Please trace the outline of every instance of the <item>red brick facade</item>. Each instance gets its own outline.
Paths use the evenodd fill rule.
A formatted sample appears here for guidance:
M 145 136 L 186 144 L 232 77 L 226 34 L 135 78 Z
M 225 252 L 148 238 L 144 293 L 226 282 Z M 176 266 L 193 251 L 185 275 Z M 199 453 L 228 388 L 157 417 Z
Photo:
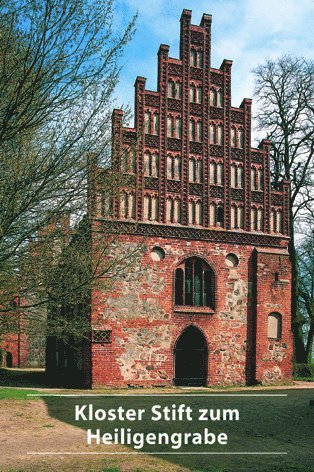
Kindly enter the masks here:
M 0 357 L 0 367 L 23 367 L 28 366 L 28 353 L 29 349 L 27 335 L 23 334 L 9 334 L 4 336 L 1 341 L 0 350 L 1 348 Z
M 231 60 L 224 60 L 219 70 L 211 67 L 211 16 L 204 14 L 200 26 L 191 25 L 191 10 L 182 10 L 179 59 L 169 57 L 169 47 L 161 44 L 158 55 L 158 87 L 157 92 L 146 90 L 144 77 L 137 77 L 135 84 L 135 128 L 126 128 L 122 126 L 123 114 L 119 109 L 113 111 L 113 170 L 129 175 L 129 184 L 124 187 L 120 196 L 113 199 L 111 219 L 104 212 L 102 189 L 97 189 L 92 220 L 94 225 L 106 224 L 113 233 L 119 234 L 119 240 L 127 249 L 144 240 L 145 250 L 143 256 L 138 258 L 131 274 L 123 274 L 115 283 L 110 293 L 95 290 L 92 294 L 91 322 L 94 335 L 91 350 L 85 349 L 85 383 L 92 386 L 169 385 L 185 381 L 182 373 L 186 362 L 186 383 L 217 385 L 250 383 L 256 381 L 271 383 L 290 379 L 292 374 L 292 344 L 290 310 L 290 263 L 287 249 L 289 238 L 289 182 L 283 181 L 281 191 L 270 189 L 269 142 L 264 139 L 258 148 L 251 148 L 251 99 L 244 99 L 239 108 L 231 106 Z M 194 269 L 184 265 L 189 258 Z M 183 295 L 175 295 L 179 288 L 183 287 Z M 191 289 L 192 303 L 186 303 Z M 193 372 L 193 362 L 198 365 Z

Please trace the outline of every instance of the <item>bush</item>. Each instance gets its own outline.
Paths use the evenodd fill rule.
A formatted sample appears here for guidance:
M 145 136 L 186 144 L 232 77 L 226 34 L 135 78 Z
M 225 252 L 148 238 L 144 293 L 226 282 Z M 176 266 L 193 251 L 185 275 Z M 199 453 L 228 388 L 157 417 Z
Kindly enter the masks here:
M 295 378 L 314 378 L 314 365 L 313 363 L 309 364 L 303 363 L 295 363 L 294 365 L 293 374 Z

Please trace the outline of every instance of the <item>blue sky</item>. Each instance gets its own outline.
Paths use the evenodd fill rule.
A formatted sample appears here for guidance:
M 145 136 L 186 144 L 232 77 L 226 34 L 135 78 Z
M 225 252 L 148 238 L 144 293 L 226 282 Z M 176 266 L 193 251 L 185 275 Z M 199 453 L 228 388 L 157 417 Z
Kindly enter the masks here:
M 210 0 L 206 1 L 168 0 L 116 0 L 115 28 L 120 28 L 137 10 L 139 15 L 135 37 L 126 47 L 124 56 L 121 61 L 122 68 L 120 80 L 116 90 L 117 105 L 129 103 L 133 108 L 134 86 L 136 75 L 147 77 L 147 89 L 156 90 L 157 67 L 157 51 L 161 43 L 170 44 L 170 57 L 178 57 L 179 47 L 179 21 L 183 8 L 192 9 L 192 24 L 199 24 L 203 12 L 213 15 L 212 32 L 212 67 L 219 67 L 224 58 L 233 60 L 232 77 L 232 103 L 238 107 L 244 97 L 253 97 L 254 82 L 251 70 L 258 65 L 264 63 L 266 58 L 274 58 L 286 53 L 308 57 L 313 57 L 314 36 L 313 32 L 314 14 L 314 0 Z

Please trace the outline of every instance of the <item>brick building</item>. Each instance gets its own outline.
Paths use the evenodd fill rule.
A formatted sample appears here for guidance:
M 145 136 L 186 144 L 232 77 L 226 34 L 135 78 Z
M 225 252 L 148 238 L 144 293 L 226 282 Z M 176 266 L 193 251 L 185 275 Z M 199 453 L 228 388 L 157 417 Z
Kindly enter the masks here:
M 231 106 L 231 79 L 232 61 L 224 59 L 219 69 L 211 67 L 211 16 L 204 14 L 199 26 L 191 24 L 191 10 L 183 10 L 181 18 L 180 59 L 169 57 L 169 46 L 161 44 L 158 53 L 158 71 L 157 92 L 145 89 L 145 78 L 137 77 L 135 84 L 135 128 L 123 127 L 123 111 L 114 109 L 112 117 L 113 148 L 112 161 L 113 170 L 128 175 L 128 183 L 113 200 L 111 218 L 105 215 L 101 187 L 94 188 L 94 209 L 91 213 L 92 225 L 100 228 L 104 225 L 118 235 L 119 241 L 131 249 L 144 238 L 145 252 L 138 260 L 132 274 L 124 274 L 116 280 L 110 293 L 94 289 L 91 298 L 92 340 L 83 350 L 83 368 L 85 383 L 92 386 L 165 385 L 219 385 L 261 382 L 272 383 L 290 379 L 292 374 L 291 295 L 291 267 L 287 248 L 289 239 L 289 182 L 283 181 L 280 189 L 272 190 L 270 182 L 269 141 L 263 139 L 258 148 L 251 147 L 251 99 L 244 98 L 239 108 Z

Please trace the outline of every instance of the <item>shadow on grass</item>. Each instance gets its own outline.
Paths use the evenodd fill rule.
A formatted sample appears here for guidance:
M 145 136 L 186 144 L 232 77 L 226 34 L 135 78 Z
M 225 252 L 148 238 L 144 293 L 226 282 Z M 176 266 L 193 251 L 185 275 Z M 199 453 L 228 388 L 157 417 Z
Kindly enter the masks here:
M 53 386 L 52 382 L 48 378 L 44 369 L 16 369 L 2 368 L 0 371 L 0 386 L 5 387 L 16 387 L 39 388 L 49 387 Z
M 90 429 L 94 433 L 100 428 L 101 434 L 108 433 L 114 434 L 115 429 L 130 428 L 132 433 L 155 433 L 164 432 L 168 434 L 190 432 L 190 433 L 203 432 L 204 428 L 215 434 L 223 432 L 228 433 L 228 445 L 183 445 L 178 449 L 174 449 L 169 445 L 145 445 L 140 449 L 134 449 L 132 444 L 122 451 L 159 452 L 287 452 L 287 455 L 186 455 L 182 454 L 170 455 L 153 455 L 193 471 L 230 472 L 314 472 L 313 441 L 313 429 L 314 411 L 309 406 L 309 402 L 313 397 L 313 390 L 297 390 L 277 391 L 272 393 L 287 393 L 288 397 L 264 397 L 222 396 L 198 397 L 194 396 L 186 397 L 165 397 L 159 396 L 149 397 L 138 394 L 121 396 L 85 397 L 44 397 L 50 416 L 59 420 L 86 430 Z M 75 405 L 82 406 L 92 404 L 94 411 L 98 409 L 109 410 L 121 406 L 125 409 L 146 409 L 142 421 L 104 421 L 86 420 L 75 421 Z M 151 409 L 153 405 L 167 406 L 171 408 L 173 404 L 178 406 L 183 403 L 192 408 L 193 421 L 151 421 Z M 221 409 L 239 409 L 240 421 L 198 421 L 199 410 L 204 408 Z M 101 451 L 113 451 L 111 446 L 101 445 Z M 82 444 L 82 451 L 89 451 L 88 446 Z M 143 458 L 143 467 L 139 470 L 145 470 L 145 456 L 139 456 Z M 164 463 L 160 470 L 164 470 Z

